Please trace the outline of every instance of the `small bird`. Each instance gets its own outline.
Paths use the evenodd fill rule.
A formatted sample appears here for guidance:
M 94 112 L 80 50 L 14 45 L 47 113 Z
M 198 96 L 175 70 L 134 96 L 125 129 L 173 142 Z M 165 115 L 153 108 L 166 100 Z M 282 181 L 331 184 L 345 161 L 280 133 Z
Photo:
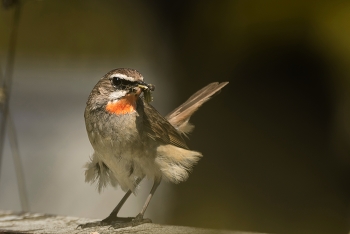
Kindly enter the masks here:
M 85 181 L 91 183 L 96 182 L 99 193 L 108 185 L 115 187 L 120 186 L 122 190 L 127 192 L 108 217 L 101 221 L 79 225 L 82 228 L 98 226 L 111 225 L 115 228 L 134 226 L 152 221 L 143 217 L 151 199 L 162 179 L 175 183 L 186 181 L 192 168 L 202 156 L 200 152 L 189 150 L 183 137 L 193 130 L 194 126 L 188 122 L 190 117 L 200 106 L 223 88 L 229 82 L 215 82 L 206 86 L 194 94 L 184 103 L 164 117 L 149 103 L 152 99 L 151 94 L 155 89 L 154 85 L 145 83 L 141 74 L 134 69 L 118 68 L 109 72 L 101 78 L 90 93 L 84 115 L 88 136 L 94 151 L 90 161 L 86 164 Z M 139 183 L 146 177 L 155 181 L 140 213 L 135 217 L 118 217 L 117 214 L 130 195 L 134 193 Z

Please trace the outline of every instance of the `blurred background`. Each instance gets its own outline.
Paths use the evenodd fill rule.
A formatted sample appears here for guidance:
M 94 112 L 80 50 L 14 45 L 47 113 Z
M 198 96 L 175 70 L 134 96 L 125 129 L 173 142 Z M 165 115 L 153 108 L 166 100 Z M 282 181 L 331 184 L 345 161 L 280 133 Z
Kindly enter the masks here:
M 155 223 L 271 233 L 348 233 L 350 221 L 349 197 L 350 191 L 350 2 L 346 0 L 325 1 L 295 0 L 275 1 L 271 0 L 171 1 L 112 1 L 22 0 L 21 5 L 10 102 L 10 110 L 16 131 L 31 211 L 101 219 L 107 216 L 123 195 L 122 191 L 109 188 L 99 195 L 95 187 L 84 183 L 84 164 L 93 152 L 86 135 L 83 114 L 88 95 L 99 78 L 114 68 L 129 67 L 139 70 L 148 82 L 156 85 L 153 105 L 165 115 L 199 89 L 212 81 L 230 81 L 229 85 L 218 95 L 203 106 L 190 120 L 196 127 L 188 142 L 191 149 L 202 152 L 204 157 L 195 168 L 188 181 L 177 185 L 162 183 L 146 213 Z M 0 173 L 0 209 L 21 211 L 12 155 L 6 138 Z M 15 7 L 0 9 L 0 65 L 2 73 L 6 70 Z M 132 196 L 120 213 L 123 217 L 138 214 L 153 182 L 144 181 L 137 197 Z

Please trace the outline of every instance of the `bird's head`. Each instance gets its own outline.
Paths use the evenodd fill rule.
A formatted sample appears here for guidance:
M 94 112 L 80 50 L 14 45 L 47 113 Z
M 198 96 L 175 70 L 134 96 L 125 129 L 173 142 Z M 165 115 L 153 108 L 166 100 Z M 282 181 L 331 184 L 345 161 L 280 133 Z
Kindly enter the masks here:
M 154 86 L 150 84 L 146 84 L 143 80 L 143 76 L 137 70 L 125 68 L 119 68 L 111 71 L 104 75 L 96 85 L 90 95 L 88 102 L 92 104 L 97 108 L 104 107 L 107 112 L 119 115 L 122 114 L 127 114 L 136 111 L 136 101 L 143 92 L 145 97 L 146 102 L 151 100 L 151 96 L 150 92 L 154 90 Z

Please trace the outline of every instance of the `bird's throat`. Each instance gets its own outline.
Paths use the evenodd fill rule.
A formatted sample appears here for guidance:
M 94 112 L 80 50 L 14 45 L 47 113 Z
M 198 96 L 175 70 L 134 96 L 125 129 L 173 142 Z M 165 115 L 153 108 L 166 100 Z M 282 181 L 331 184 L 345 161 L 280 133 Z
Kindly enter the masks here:
M 136 111 L 136 104 L 137 96 L 135 95 L 128 95 L 123 98 L 116 101 L 110 102 L 106 105 L 106 111 L 113 114 L 120 115 L 132 113 Z

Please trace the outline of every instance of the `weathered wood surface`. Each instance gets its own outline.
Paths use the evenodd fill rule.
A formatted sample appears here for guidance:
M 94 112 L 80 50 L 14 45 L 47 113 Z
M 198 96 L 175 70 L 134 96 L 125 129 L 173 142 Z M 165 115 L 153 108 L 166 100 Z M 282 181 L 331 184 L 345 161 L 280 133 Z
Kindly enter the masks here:
M 176 233 L 193 234 L 197 234 L 201 233 L 208 234 L 249 234 L 246 232 L 241 232 L 221 230 L 216 230 L 177 226 L 171 226 L 155 224 L 144 224 L 139 226 L 120 229 L 114 229 L 107 226 L 105 227 L 100 227 L 81 229 L 82 228 L 77 229 L 77 225 L 89 222 L 96 221 L 96 220 L 87 219 L 83 218 L 59 216 L 43 214 L 27 213 L 19 213 L 0 211 L 0 234 L 11 233 L 31 233 L 35 234 L 44 233 L 50 234 L 51 233 L 58 233 L 62 234 L 64 233 L 87 234 L 102 234 L 115 233 L 122 234 L 131 233 L 146 234 L 150 233 L 159 234 L 172 234 Z

